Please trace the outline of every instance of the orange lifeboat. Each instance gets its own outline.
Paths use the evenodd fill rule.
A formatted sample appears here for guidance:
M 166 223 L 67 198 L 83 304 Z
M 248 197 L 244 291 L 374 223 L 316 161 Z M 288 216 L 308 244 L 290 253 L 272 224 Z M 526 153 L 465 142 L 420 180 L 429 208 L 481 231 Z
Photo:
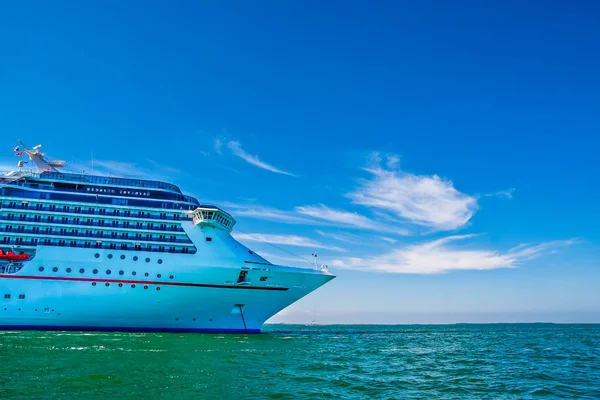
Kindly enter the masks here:
M 22 253 L 23 254 L 17 254 L 11 251 L 7 252 L 0 250 L 0 261 L 24 261 L 30 258 L 30 255 Z

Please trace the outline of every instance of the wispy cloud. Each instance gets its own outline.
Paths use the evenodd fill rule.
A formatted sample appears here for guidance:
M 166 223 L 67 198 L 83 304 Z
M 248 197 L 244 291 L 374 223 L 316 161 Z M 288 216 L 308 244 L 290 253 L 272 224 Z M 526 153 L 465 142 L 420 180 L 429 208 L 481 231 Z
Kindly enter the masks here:
M 118 161 L 108 160 L 94 160 L 93 162 L 94 172 L 127 176 L 147 176 L 149 173 L 149 169 L 141 167 L 135 163 Z M 86 171 L 87 172 L 91 172 L 91 164 Z
M 405 229 L 394 226 L 389 226 L 371 219 L 358 213 L 349 212 L 344 210 L 339 210 L 330 208 L 322 204 L 315 206 L 303 206 L 295 207 L 294 211 L 299 214 L 308 216 L 312 218 L 329 222 L 338 225 L 353 227 L 362 229 L 382 231 L 390 232 L 394 232 L 398 234 L 407 235 L 409 232 Z
M 405 235 L 409 234 L 408 230 L 400 227 L 396 223 L 392 224 L 387 224 L 369 218 L 360 214 L 330 208 L 322 204 L 310 206 L 300 206 L 296 207 L 292 210 L 283 210 L 272 207 L 264 206 L 256 204 L 240 204 L 228 202 L 218 202 L 224 209 L 233 210 L 236 216 L 245 217 L 280 222 L 289 224 L 344 227 L 347 228 L 369 230 Z
M 258 156 L 249 154 L 244 150 L 239 142 L 235 141 L 229 141 L 227 144 L 227 148 L 236 156 L 257 167 L 265 170 L 279 174 L 291 176 L 297 176 L 289 172 L 284 171 L 273 166 L 267 163 L 260 160 Z M 221 142 L 218 147 L 217 145 L 218 138 L 215 142 L 215 151 L 216 151 L 219 152 L 222 146 Z
M 319 235 L 325 238 L 334 240 L 347 243 L 358 243 L 364 241 L 364 237 L 360 235 L 357 235 L 343 232 L 339 233 L 331 232 L 327 232 L 319 230 L 314 231 Z
M 430 176 L 413 174 L 396 169 L 390 169 L 398 164 L 397 157 L 392 155 L 387 155 L 387 167 L 381 167 L 382 160 L 378 153 L 373 153 L 371 165 L 364 169 L 371 174 L 371 179 L 363 179 L 359 181 L 359 187 L 347 195 L 353 203 L 387 211 L 404 220 L 417 225 L 429 227 L 435 230 L 450 230 L 459 228 L 466 225 L 477 209 L 477 202 L 476 198 L 460 192 L 455 188 L 453 182 L 434 175 Z
M 345 251 L 345 249 L 335 246 L 331 246 L 320 243 L 312 239 L 300 236 L 292 235 L 280 235 L 256 233 L 234 233 L 233 235 L 236 240 L 245 241 L 258 242 L 291 246 L 318 249 L 323 249 L 341 252 Z
M 218 202 L 224 209 L 235 210 L 235 215 L 237 216 L 280 222 L 291 224 L 306 225 L 315 223 L 315 221 L 298 214 L 292 211 L 286 211 L 271 207 L 254 204 L 240 204 L 228 202 Z
M 514 188 L 508 188 L 510 189 L 495 192 L 491 193 L 486 193 L 485 196 L 488 197 L 499 197 L 503 198 L 512 199 L 513 198 L 513 194 L 516 189 Z
M 223 140 L 218 138 L 215 138 L 213 143 L 215 152 L 220 155 L 222 154 Z
M 384 254 L 364 258 L 356 257 L 347 257 L 334 260 L 329 265 L 341 268 L 358 269 L 391 273 L 400 273 L 423 274 L 441 273 L 456 270 L 488 270 L 500 268 L 514 268 L 525 262 L 555 251 L 559 248 L 577 243 L 576 239 L 545 242 L 534 245 L 520 245 L 504 252 L 485 249 L 481 249 L 457 246 L 458 243 L 471 238 L 477 235 L 455 235 L 432 241 L 402 247 Z

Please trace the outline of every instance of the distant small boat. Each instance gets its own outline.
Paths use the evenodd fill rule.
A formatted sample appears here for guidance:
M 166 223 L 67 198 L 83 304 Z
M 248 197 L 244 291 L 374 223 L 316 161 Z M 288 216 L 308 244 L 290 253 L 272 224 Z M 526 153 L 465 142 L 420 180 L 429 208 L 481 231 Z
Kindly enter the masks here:
M 30 255 L 22 253 L 23 254 L 17 254 L 11 251 L 7 252 L 0 250 L 0 261 L 25 261 L 29 259 Z

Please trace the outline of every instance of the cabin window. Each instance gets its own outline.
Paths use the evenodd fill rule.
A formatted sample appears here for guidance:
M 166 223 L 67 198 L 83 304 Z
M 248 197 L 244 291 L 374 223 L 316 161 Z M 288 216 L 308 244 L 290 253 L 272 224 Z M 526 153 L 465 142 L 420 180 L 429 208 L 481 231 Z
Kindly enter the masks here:
M 212 237 L 206 237 L 206 242 L 211 242 L 212 241 Z
M 19 299 L 25 299 L 25 294 L 19 294 Z
M 6 299 L 10 299 L 11 295 L 9 294 L 5 294 L 4 297 Z

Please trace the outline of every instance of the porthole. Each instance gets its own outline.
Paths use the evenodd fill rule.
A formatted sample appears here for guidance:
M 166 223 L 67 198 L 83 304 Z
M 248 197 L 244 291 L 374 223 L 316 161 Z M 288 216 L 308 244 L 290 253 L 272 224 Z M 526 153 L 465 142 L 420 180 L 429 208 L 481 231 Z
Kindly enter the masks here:
M 66 271 L 67 273 L 71 273 L 72 271 L 72 269 L 71 268 L 67 268 Z
M 211 242 L 212 241 L 212 237 L 206 237 L 206 242 Z
M 136 286 L 137 285 L 133 284 L 132 283 L 131 288 L 135 288 Z
M 53 267 L 52 271 L 55 272 L 59 271 L 58 270 L 58 268 L 57 267 Z
M 98 269 L 94 269 L 93 272 L 93 274 L 97 274 L 98 273 Z
M 150 276 L 149 275 L 149 273 L 147 272 L 143 275 L 146 277 Z
M 121 287 L 123 286 L 123 283 L 119 283 L 118 286 Z
M 99 253 L 95 253 L 94 257 L 97 258 L 101 257 L 100 256 Z
M 172 275 L 170 275 L 169 278 L 172 279 L 175 277 Z
M 162 258 L 161 260 L 160 258 L 158 261 L 158 264 L 162 264 L 163 262 Z
M 41 266 L 37 269 L 41 272 L 44 271 L 44 267 L 42 266 Z
M 137 275 L 137 274 L 134 270 L 132 273 L 133 276 Z
M 110 284 L 111 283 L 107 282 L 106 281 L 105 286 L 109 287 L 107 286 L 110 286 Z
M 193 318 L 192 321 L 196 321 L 196 318 Z
M 108 258 L 111 259 L 113 258 L 113 255 L 112 254 L 108 254 Z
M 106 273 L 108 275 L 112 274 L 111 273 L 111 270 L 107 270 Z
M 124 275 L 124 271 L 122 270 L 120 270 L 119 273 L 119 275 Z
M 178 318 L 174 319 L 177 321 L 180 319 Z
M 145 284 L 144 289 L 148 289 L 148 286 L 146 285 Z
M 127 257 L 125 255 L 121 255 L 120 258 L 122 260 L 123 260 Z
M 156 287 L 156 290 L 159 291 L 160 291 L 160 287 Z
M 84 273 L 85 271 L 84 267 L 83 269 L 82 267 L 79 271 L 80 273 Z
M 137 261 L 138 260 L 138 256 L 134 256 L 133 259 L 133 261 Z
M 161 278 L 163 276 L 161 274 L 157 274 L 157 278 Z
M 96 286 L 96 282 L 92 282 L 92 286 Z
M 150 258 L 146 258 L 145 260 L 147 263 L 150 262 Z

